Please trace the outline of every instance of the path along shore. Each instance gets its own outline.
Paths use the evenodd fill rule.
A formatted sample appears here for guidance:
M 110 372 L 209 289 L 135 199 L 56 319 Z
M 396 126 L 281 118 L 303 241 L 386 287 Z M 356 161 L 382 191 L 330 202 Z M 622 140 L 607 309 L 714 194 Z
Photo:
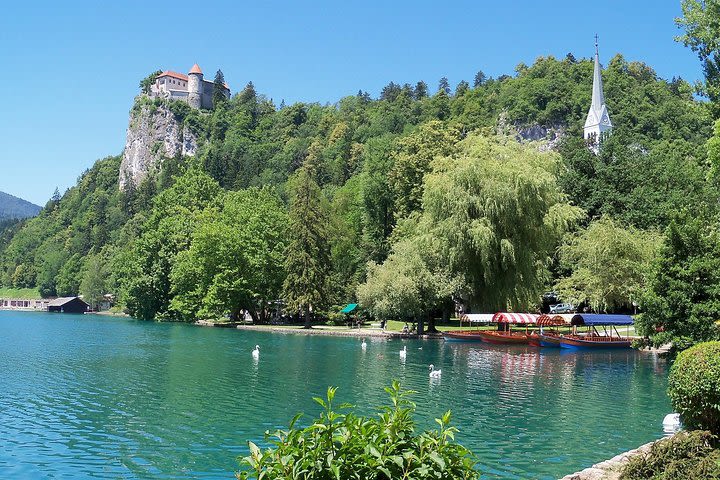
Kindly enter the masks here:
M 360 328 L 350 328 L 341 326 L 335 327 L 336 326 L 318 325 L 306 330 L 301 326 L 284 326 L 262 325 L 234 324 L 218 323 L 203 320 L 195 322 L 195 325 L 215 327 L 234 328 L 241 330 L 246 330 L 286 334 L 309 335 L 319 335 L 349 337 L 371 337 L 394 338 L 406 338 L 410 339 L 425 338 L 443 338 L 441 334 L 428 334 L 420 336 L 413 334 L 408 334 L 397 331 L 384 330 L 378 327 Z

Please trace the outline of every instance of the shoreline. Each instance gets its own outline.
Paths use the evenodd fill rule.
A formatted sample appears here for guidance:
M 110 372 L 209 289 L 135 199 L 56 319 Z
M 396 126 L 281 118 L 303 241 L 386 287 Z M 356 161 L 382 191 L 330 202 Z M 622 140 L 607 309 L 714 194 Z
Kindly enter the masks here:
M 242 324 L 234 327 L 239 330 L 261 331 L 273 333 L 304 335 L 318 335 L 348 337 L 398 338 L 415 339 L 443 339 L 443 334 L 427 334 L 422 336 L 414 334 L 404 334 L 400 332 L 383 330 L 379 328 L 355 329 L 341 329 L 344 327 L 315 326 L 307 330 L 301 326 L 279 326 L 247 325 Z M 216 326 L 195 322 L 195 325 L 208 326 Z
M 607 460 L 598 463 L 577 472 L 569 474 L 558 480 L 618 480 L 623 466 L 632 458 L 639 455 L 648 453 L 655 443 L 669 437 L 665 437 L 645 444 L 637 448 L 619 454 Z

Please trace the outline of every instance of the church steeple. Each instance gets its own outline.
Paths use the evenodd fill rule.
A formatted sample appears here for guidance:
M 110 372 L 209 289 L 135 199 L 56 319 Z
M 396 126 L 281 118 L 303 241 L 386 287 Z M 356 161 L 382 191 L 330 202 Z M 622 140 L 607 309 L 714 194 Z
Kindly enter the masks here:
M 604 97 L 598 46 L 598 38 L 596 34 L 595 39 L 595 45 L 596 49 L 594 61 L 594 67 L 591 105 L 589 109 L 584 127 L 584 137 L 593 151 L 597 153 L 599 149 L 599 144 L 602 138 L 602 134 L 612 130 L 612 126 L 606 106 Z

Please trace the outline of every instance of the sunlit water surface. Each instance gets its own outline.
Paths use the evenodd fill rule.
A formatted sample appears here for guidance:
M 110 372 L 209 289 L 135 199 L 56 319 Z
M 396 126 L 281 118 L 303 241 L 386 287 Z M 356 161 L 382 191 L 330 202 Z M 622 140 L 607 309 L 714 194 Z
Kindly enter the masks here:
M 453 411 L 453 423 L 461 429 L 458 439 L 476 453 L 483 478 L 557 478 L 662 436 L 661 420 L 670 409 L 666 394 L 666 365 L 653 354 L 632 351 L 579 353 L 548 349 L 491 347 L 484 344 L 367 339 L 367 349 L 360 349 L 361 339 L 278 334 L 208 328 L 86 315 L 0 312 L 0 478 L 232 478 L 237 456 L 247 453 L 246 440 L 262 443 L 264 430 L 284 427 L 297 412 L 319 413 L 310 397 L 323 396 L 328 385 L 338 386 L 338 400 L 354 403 L 362 413 L 370 414 L 388 398 L 383 390 L 394 378 L 416 392 L 418 424 L 427 429 L 447 408 Z M 443 370 L 440 380 L 429 379 L 427 367 L 430 363 Z M 260 345 L 260 361 L 255 363 L 250 354 L 256 343 Z M 402 364 L 398 352 L 407 344 L 407 360 Z

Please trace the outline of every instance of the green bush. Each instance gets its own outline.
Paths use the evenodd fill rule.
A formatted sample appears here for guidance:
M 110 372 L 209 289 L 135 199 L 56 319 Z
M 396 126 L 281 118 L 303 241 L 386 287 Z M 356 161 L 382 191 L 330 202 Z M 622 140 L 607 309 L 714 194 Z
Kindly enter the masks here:
M 716 439 L 710 432 L 697 430 L 689 432 L 681 432 L 673 437 L 656 442 L 651 448 L 650 452 L 631 458 L 622 470 L 620 478 L 624 480 L 643 480 L 647 479 L 672 480 L 720 479 L 720 451 L 713 449 Z
M 705 342 L 690 348 L 680 353 L 674 363 L 670 371 L 668 391 L 673 407 L 680 415 L 685 426 L 689 429 L 695 429 L 708 430 L 715 434 L 720 433 L 720 342 Z
M 250 455 L 241 459 L 242 471 L 235 473 L 238 479 L 294 480 L 341 479 L 375 480 L 407 478 L 449 480 L 479 478 L 472 455 L 466 448 L 455 442 L 454 437 L 457 429 L 449 426 L 450 411 L 437 420 L 439 429 L 416 434 L 412 416 L 416 405 L 405 397 L 414 392 L 400 390 L 397 380 L 387 389 L 392 405 L 381 408 L 377 417 L 367 418 L 348 413 L 344 414 L 332 410 L 336 388 L 328 388 L 327 399 L 313 398 L 324 409 L 319 418 L 314 420 L 305 428 L 294 427 L 300 415 L 293 419 L 287 431 L 278 431 L 271 435 L 266 431 L 266 440 L 275 447 L 263 450 L 249 441 Z M 338 410 L 351 408 L 346 404 L 342 404 Z

